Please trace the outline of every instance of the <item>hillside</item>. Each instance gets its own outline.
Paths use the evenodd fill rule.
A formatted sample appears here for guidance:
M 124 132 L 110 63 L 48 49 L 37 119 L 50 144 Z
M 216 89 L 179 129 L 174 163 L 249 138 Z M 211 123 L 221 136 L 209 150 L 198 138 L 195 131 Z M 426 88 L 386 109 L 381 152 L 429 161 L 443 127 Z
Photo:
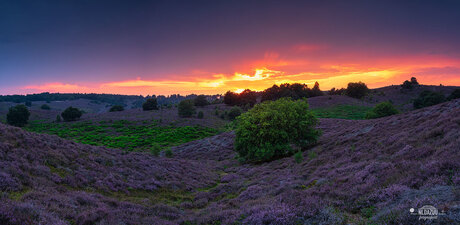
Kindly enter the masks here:
M 0 124 L 0 222 L 4 224 L 165 224 L 210 224 L 214 223 L 273 224 L 313 223 L 322 224 L 364 223 L 373 221 L 377 224 L 421 224 L 417 216 L 410 215 L 409 209 L 431 204 L 447 213 L 433 222 L 441 224 L 451 224 L 460 223 L 460 99 L 430 107 L 376 120 L 353 121 L 336 119 L 321 119 L 319 127 L 323 132 L 318 144 L 309 151 L 304 153 L 304 161 L 298 165 L 293 158 L 286 158 L 263 164 L 239 164 L 234 158 L 232 133 L 225 133 L 172 148 L 174 153 L 174 158 L 156 157 L 143 153 L 129 153 L 118 150 L 79 144 L 53 136 L 26 132 L 21 129 Z

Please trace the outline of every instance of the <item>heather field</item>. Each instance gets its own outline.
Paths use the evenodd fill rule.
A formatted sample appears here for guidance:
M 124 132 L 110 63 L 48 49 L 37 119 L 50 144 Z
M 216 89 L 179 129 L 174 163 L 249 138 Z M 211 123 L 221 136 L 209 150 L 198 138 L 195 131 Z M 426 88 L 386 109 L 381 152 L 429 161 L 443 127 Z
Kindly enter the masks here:
M 0 224 L 460 224 L 460 99 L 437 105 L 384 118 L 370 120 L 320 119 L 317 128 L 323 132 L 316 145 L 303 152 L 303 161 L 297 163 L 293 156 L 262 163 L 240 163 L 235 157 L 233 132 L 226 132 L 213 136 L 217 132 L 211 128 L 159 126 L 157 121 L 83 121 L 64 124 L 44 123 L 31 123 L 25 129 L 0 124 L 0 192 Z M 150 141 L 138 143 L 143 148 L 155 143 L 172 148 L 173 157 L 157 156 L 148 152 L 129 152 L 133 139 L 121 140 L 129 135 Z M 409 208 L 418 208 L 424 205 L 432 205 L 446 213 L 435 220 L 421 221 L 409 212 Z M 349 115 L 347 107 L 337 106 L 331 114 Z M 169 135 L 174 141 L 168 138 L 157 134 Z

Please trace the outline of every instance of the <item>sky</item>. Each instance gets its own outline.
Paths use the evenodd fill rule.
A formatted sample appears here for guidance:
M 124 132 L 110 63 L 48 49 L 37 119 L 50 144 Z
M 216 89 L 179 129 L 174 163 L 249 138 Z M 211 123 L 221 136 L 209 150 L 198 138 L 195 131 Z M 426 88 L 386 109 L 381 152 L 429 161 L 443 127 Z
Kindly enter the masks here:
M 148 95 L 191 94 L 221 94 L 229 90 L 238 92 L 247 88 L 259 91 L 276 84 L 299 82 L 312 86 L 317 80 L 322 90 L 347 86 L 348 82 L 362 81 L 372 88 L 401 83 L 414 75 L 423 84 L 460 86 L 460 1 L 425 1 L 329 1 L 211 0 L 177 1 L 173 0 L 157 1 L 127 0 L 123 1 L 81 0 L 52 1 L 48 0 L 1 0 L 0 5 L 0 94 L 20 94 L 49 92 L 72 93 L 102 93 Z

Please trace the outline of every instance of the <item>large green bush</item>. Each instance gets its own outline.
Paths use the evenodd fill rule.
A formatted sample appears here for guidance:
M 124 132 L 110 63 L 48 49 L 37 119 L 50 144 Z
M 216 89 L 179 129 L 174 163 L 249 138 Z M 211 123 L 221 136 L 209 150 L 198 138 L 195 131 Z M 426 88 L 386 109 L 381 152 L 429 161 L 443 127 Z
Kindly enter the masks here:
M 9 110 L 7 114 L 7 123 L 14 126 L 18 126 L 21 127 L 27 124 L 30 114 L 30 113 L 26 106 L 21 104 L 22 105 L 17 105 L 13 107 L 9 108 Z
M 75 121 L 79 119 L 82 115 L 82 111 L 77 108 L 72 107 L 68 107 L 68 108 L 64 110 L 61 114 L 62 117 L 64 121 Z
M 366 84 L 362 82 L 359 82 L 355 83 L 351 82 L 350 84 L 349 82 L 346 91 L 346 95 L 351 97 L 360 99 L 367 95 L 369 91 L 369 90 Z
M 149 98 L 146 100 L 147 101 L 143 103 L 142 107 L 144 111 L 154 110 L 158 110 L 158 108 L 157 99 L 155 98 Z
M 201 95 L 197 96 L 194 100 L 194 105 L 197 106 L 204 106 L 209 105 L 209 104 L 208 100 L 207 100 L 205 95 Z
M 196 110 L 194 105 L 194 101 L 192 99 L 188 99 L 180 102 L 178 106 L 178 113 L 180 117 L 190 117 L 195 114 Z
M 414 108 L 418 109 L 421 108 L 438 104 L 446 101 L 446 97 L 441 93 L 429 91 L 423 91 L 419 96 L 417 99 L 415 99 L 413 104 Z
M 288 98 L 282 98 L 276 101 L 266 101 L 260 104 L 255 105 L 255 107 L 238 117 L 236 131 L 235 148 L 241 160 L 249 162 L 259 162 L 268 161 L 285 156 L 291 155 L 296 151 L 291 147 L 306 147 L 315 143 L 320 133 L 315 127 L 318 121 L 309 109 L 308 104 L 305 100 L 299 100 L 295 101 Z
M 236 106 L 235 106 L 231 108 L 227 115 L 229 116 L 227 117 L 231 120 L 233 120 L 237 117 L 241 115 L 242 111 L 242 109 L 240 107 Z
M 378 104 L 370 111 L 366 113 L 366 119 L 371 119 L 389 116 L 391 115 L 398 114 L 398 110 L 389 102 L 383 102 Z

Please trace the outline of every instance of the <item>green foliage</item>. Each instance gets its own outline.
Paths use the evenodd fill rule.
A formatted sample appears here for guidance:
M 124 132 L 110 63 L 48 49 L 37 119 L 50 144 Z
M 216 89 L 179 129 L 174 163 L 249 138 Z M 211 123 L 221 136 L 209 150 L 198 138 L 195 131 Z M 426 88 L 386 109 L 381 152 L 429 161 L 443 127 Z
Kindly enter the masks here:
M 203 111 L 199 111 L 197 117 L 197 118 L 202 119 L 203 119 L 204 116 Z
M 82 115 L 84 113 L 77 108 L 72 107 L 68 107 L 68 108 L 64 110 L 61 114 L 61 115 L 65 122 L 66 121 L 75 121 L 79 119 Z
M 389 102 L 383 102 L 378 104 L 370 111 L 366 113 L 366 119 L 372 119 L 384 117 L 397 114 L 399 113 L 397 109 Z
M 28 120 L 30 116 L 30 112 L 29 111 L 25 105 L 20 104 L 10 108 L 7 114 L 7 123 L 11 125 L 21 127 L 27 124 Z
M 366 106 L 350 105 L 338 105 L 336 106 L 329 107 L 323 108 L 318 108 L 312 109 L 313 113 L 319 118 L 332 118 L 347 119 L 351 119 L 356 120 L 365 119 L 366 113 L 371 110 L 371 108 Z
M 196 106 L 200 106 L 198 107 L 209 105 L 209 102 L 207 100 L 205 95 L 201 95 L 197 96 L 194 100 L 194 105 Z
M 376 210 L 374 206 L 370 206 L 372 207 L 363 208 L 360 210 L 363 217 L 367 218 L 368 219 L 375 215 Z
M 240 107 L 236 106 L 235 106 L 233 107 L 232 107 L 228 113 L 228 117 L 230 120 L 234 120 L 236 118 L 241 115 L 242 111 Z
M 157 99 L 155 98 L 148 98 L 142 105 L 143 110 L 146 111 L 154 110 L 158 110 L 158 108 Z
M 124 107 L 121 105 L 115 105 L 111 107 L 109 111 L 111 112 L 124 111 Z
M 298 151 L 298 152 L 294 154 L 294 158 L 296 163 L 301 163 L 303 160 L 303 155 L 301 151 Z
M 252 162 L 259 162 L 268 161 L 285 156 L 291 155 L 295 152 L 291 147 L 292 143 L 302 148 L 316 143 L 320 133 L 315 127 L 317 123 L 317 119 L 309 109 L 306 100 L 299 100 L 295 101 L 288 98 L 283 98 L 276 101 L 267 101 L 257 105 L 246 113 L 238 117 L 237 123 L 235 145 L 235 149 L 238 153 L 241 160 Z
M 317 153 L 314 151 L 309 151 L 308 154 L 308 158 L 311 160 L 317 157 Z
M 178 113 L 180 117 L 190 117 L 195 114 L 196 110 L 194 105 L 194 101 L 190 99 L 188 99 L 180 102 L 178 106 Z
M 171 149 L 172 148 L 167 148 L 164 152 L 166 157 L 171 158 L 173 157 L 173 153 Z
M 361 99 L 362 98 L 368 94 L 369 90 L 366 84 L 362 82 L 356 82 L 358 83 L 349 82 L 346 91 L 346 95 L 350 97 Z
M 27 130 L 35 132 L 53 134 L 63 138 L 70 139 L 80 143 L 98 146 L 105 146 L 111 148 L 117 148 L 130 151 L 143 150 L 149 150 L 154 155 L 165 148 L 178 145 L 195 140 L 215 135 L 219 132 L 215 129 L 198 126 L 185 126 L 181 127 L 169 126 L 160 126 L 155 122 L 148 124 L 144 124 L 140 125 L 135 122 L 123 120 L 117 121 L 86 122 L 66 123 L 43 123 L 33 122 L 26 127 Z
M 49 105 L 45 104 L 43 104 L 43 106 L 42 104 L 40 108 L 44 110 L 50 110 L 51 109 Z
M 30 107 L 32 106 L 32 102 L 30 101 L 26 101 L 25 104 L 25 106 Z
M 421 108 L 438 104 L 446 101 L 446 97 L 441 93 L 429 91 L 423 91 L 419 96 L 417 99 L 415 99 L 413 104 L 414 108 L 418 109 Z
M 406 81 L 405 80 L 401 86 L 403 89 L 412 89 L 412 87 L 413 87 L 411 82 L 407 80 Z
M 460 98 L 460 89 L 458 88 L 456 89 L 449 95 L 448 100 L 451 100 Z
M 238 94 L 230 91 L 227 91 L 224 96 L 224 100 L 223 100 L 226 105 L 237 105 L 238 103 Z

